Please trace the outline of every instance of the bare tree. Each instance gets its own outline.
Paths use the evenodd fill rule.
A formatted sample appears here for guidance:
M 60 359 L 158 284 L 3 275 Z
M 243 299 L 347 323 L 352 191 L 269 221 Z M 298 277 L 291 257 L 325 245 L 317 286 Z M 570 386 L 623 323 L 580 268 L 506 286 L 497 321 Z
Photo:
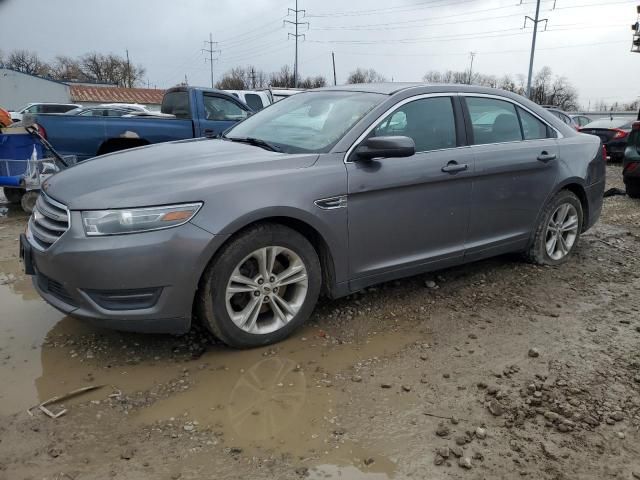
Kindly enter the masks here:
M 267 75 L 264 71 L 260 70 L 253 66 L 247 66 L 246 68 L 240 67 L 233 68 L 225 73 L 220 81 L 217 82 L 216 87 L 222 89 L 242 90 L 247 89 L 255 89 L 266 88 L 268 85 L 268 79 Z
M 552 105 L 562 109 L 569 110 L 577 108 L 577 92 L 565 77 L 555 76 L 549 67 L 543 67 L 535 76 L 532 88 L 532 100 L 541 105 Z M 498 88 L 524 95 L 525 91 L 525 76 L 520 74 L 514 78 L 509 75 L 505 75 L 499 79 L 495 76 L 478 73 L 470 74 L 469 70 L 464 71 L 448 71 L 444 72 L 430 71 L 424 75 L 423 80 L 432 83 L 451 83 L 464 84 L 469 83 L 494 88 Z
M 549 105 L 557 107 L 564 110 L 572 110 L 577 108 L 577 91 L 568 81 L 565 77 L 559 76 L 553 76 L 553 72 L 549 67 L 545 66 L 535 75 L 531 95 L 532 100 L 541 105 Z
M 50 67 L 50 76 L 54 79 L 64 81 L 88 81 L 90 80 L 82 69 L 80 61 L 67 56 L 59 55 L 54 60 Z
M 220 81 L 217 82 L 216 87 L 220 89 L 243 90 L 247 88 L 246 81 L 246 74 L 245 70 L 241 67 L 235 67 L 229 71 L 224 74 Z
M 275 72 L 270 75 L 269 80 L 270 85 L 273 87 L 291 88 L 294 87 L 294 76 L 289 65 L 284 65 L 279 72 Z
M 318 88 L 323 87 L 327 85 L 327 81 L 325 77 L 321 76 L 314 77 L 308 77 L 298 81 L 299 87 L 309 89 L 314 88 Z
M 49 71 L 49 66 L 39 58 L 39 56 L 35 52 L 19 49 L 21 50 L 14 50 L 8 57 L 5 64 L 6 67 L 23 73 L 34 75 L 47 75 Z
M 347 80 L 347 84 L 366 83 L 371 83 L 382 82 L 386 81 L 386 78 L 373 69 L 368 69 L 357 68 L 356 70 L 351 72 Z
M 143 67 L 130 64 L 126 59 L 113 54 L 106 55 L 93 52 L 84 55 L 80 60 L 81 69 L 88 79 L 98 82 L 105 83 L 109 83 L 124 87 L 133 87 L 141 81 L 146 71 Z

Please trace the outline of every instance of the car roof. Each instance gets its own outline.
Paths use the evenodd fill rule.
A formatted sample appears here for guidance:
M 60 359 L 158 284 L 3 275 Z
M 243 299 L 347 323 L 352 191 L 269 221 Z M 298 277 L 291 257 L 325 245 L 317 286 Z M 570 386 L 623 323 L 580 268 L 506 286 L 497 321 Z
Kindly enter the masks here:
M 625 128 L 630 129 L 632 124 L 634 123 L 634 119 L 630 117 L 607 117 L 594 120 L 583 127 L 584 129 L 597 128 Z
M 511 98 L 522 97 L 514 93 L 495 88 L 464 84 L 434 84 L 419 82 L 384 82 L 380 83 L 349 84 L 347 85 L 324 87 L 308 91 L 353 91 L 368 93 L 375 93 L 387 95 L 393 95 L 400 92 L 410 91 L 415 90 L 420 93 L 464 92 L 503 96 Z

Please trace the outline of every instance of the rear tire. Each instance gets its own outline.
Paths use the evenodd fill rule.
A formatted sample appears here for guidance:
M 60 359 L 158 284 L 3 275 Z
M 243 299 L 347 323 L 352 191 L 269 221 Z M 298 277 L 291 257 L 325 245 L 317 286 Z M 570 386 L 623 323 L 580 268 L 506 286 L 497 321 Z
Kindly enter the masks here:
M 580 201 L 575 194 L 567 190 L 561 190 L 548 202 L 543 211 L 536 229 L 533 243 L 526 253 L 528 260 L 539 265 L 558 265 L 565 262 L 578 243 L 579 237 L 582 231 L 583 221 L 583 209 Z
M 20 204 L 22 198 L 25 193 L 25 190 L 20 188 L 3 187 L 3 191 L 4 195 L 9 202 L 13 204 Z
M 640 198 L 640 181 L 636 180 L 626 180 L 625 183 L 626 193 L 630 198 L 634 198 L 635 199 Z
M 197 312 L 202 322 L 213 334 L 227 345 L 238 348 L 251 348 L 270 344 L 283 340 L 309 318 L 315 306 L 320 292 L 322 275 L 318 255 L 311 243 L 302 235 L 293 229 L 278 224 L 261 224 L 239 234 L 220 250 L 203 274 L 197 298 Z

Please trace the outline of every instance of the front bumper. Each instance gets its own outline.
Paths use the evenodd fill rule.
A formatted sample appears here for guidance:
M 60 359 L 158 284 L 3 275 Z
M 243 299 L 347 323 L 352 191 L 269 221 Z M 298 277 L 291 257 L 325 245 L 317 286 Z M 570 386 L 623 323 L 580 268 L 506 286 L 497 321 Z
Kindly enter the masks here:
M 22 248 L 26 266 L 27 254 L 32 263 L 34 272 L 33 283 L 37 291 L 48 303 L 65 313 L 108 328 L 149 333 L 184 333 L 190 328 L 193 302 L 201 274 L 225 236 L 215 236 L 190 223 L 171 229 L 135 234 L 87 238 L 82 229 L 79 212 L 71 212 L 71 228 L 65 233 L 46 251 L 41 251 L 28 242 L 27 253 Z M 158 292 L 151 305 L 140 308 L 104 308 L 102 292 L 117 293 L 143 292 L 151 289 Z

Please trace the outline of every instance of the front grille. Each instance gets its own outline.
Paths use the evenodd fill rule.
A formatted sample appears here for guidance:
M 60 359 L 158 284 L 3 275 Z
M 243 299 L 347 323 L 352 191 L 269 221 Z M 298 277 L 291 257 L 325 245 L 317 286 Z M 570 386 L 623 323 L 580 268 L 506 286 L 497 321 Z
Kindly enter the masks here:
M 29 230 L 31 234 L 31 238 L 37 247 L 42 250 L 46 250 L 66 232 L 70 226 L 70 220 L 67 208 L 63 205 L 51 199 L 43 193 L 40 193 L 33 212 L 29 220 Z
M 61 283 L 54 280 L 46 276 L 39 272 L 37 272 L 37 277 L 38 287 L 45 292 L 49 293 L 60 300 L 70 305 L 75 306 L 75 302 Z

